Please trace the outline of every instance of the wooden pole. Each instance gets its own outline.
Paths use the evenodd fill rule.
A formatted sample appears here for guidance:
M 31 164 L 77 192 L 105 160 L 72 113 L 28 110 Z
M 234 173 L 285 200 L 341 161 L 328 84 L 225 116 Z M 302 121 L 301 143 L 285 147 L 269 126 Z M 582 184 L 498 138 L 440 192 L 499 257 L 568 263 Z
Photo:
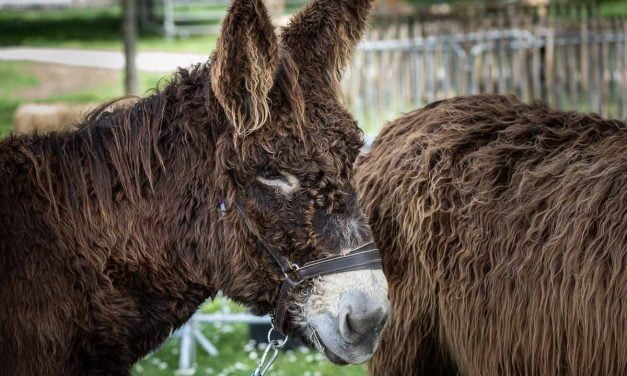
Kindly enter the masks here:
M 137 15 L 136 0 L 122 0 L 123 12 L 123 36 L 124 42 L 125 66 L 125 90 L 127 95 L 138 95 L 138 77 L 136 63 L 137 26 Z

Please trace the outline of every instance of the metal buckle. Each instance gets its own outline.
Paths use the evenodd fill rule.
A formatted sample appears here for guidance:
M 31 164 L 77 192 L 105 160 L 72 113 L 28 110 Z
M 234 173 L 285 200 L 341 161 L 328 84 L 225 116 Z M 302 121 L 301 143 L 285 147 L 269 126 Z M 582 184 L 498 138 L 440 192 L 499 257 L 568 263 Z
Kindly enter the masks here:
M 302 280 L 296 280 L 296 281 L 290 277 L 290 274 L 295 273 L 296 273 L 301 269 L 300 266 L 286 259 L 286 260 L 290 267 L 290 271 L 287 271 L 283 273 L 285 277 L 285 283 L 287 283 L 290 287 L 294 287 L 302 283 Z

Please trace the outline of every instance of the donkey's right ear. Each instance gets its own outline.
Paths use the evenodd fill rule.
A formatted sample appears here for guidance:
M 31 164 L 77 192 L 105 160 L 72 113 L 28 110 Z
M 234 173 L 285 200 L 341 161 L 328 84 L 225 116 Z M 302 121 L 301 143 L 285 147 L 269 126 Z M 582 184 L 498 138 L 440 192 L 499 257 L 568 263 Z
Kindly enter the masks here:
M 211 63 L 211 87 L 215 95 L 235 129 L 235 136 L 245 136 L 260 128 L 268 119 L 270 115 L 268 100 L 268 94 L 273 85 L 278 63 L 278 55 L 277 38 L 269 16 L 262 0 L 235 0 L 223 22 L 222 29 Z

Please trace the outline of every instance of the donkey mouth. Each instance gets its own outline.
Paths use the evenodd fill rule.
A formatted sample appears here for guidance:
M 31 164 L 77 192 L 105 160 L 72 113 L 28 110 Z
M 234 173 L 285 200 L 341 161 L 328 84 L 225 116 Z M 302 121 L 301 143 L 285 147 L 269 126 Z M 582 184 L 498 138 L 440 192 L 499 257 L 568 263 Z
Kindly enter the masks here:
M 301 336 L 301 341 L 311 347 L 317 349 L 321 353 L 325 355 L 329 361 L 337 365 L 345 365 L 349 364 L 349 362 L 334 352 L 327 346 L 323 342 L 320 338 L 320 336 L 314 328 L 308 327 L 307 329 L 311 334 L 306 338 Z
M 367 361 L 373 354 L 376 344 L 371 343 L 372 340 L 364 343 L 350 343 L 341 338 L 340 332 L 331 315 L 326 314 L 321 321 L 314 319 L 313 322 L 309 327 L 310 334 L 308 343 L 317 349 L 320 353 L 324 354 L 329 361 L 337 365 L 357 364 L 361 364 Z
M 346 361 L 342 358 L 334 353 L 327 347 L 323 345 L 323 352 L 325 356 L 326 356 L 328 360 L 337 365 L 346 365 L 350 363 Z
M 326 356 L 329 361 L 337 365 L 360 364 L 364 363 L 370 358 L 372 354 L 351 354 L 350 352 L 346 354 L 347 358 L 340 355 L 333 350 L 331 346 L 327 346 L 322 340 L 319 340 L 318 350 Z
M 324 355 L 332 363 L 340 366 L 350 364 L 350 362 L 334 352 L 330 347 L 325 344 L 317 330 L 309 325 L 301 327 L 300 331 L 296 333 L 297 337 L 304 345 L 308 347 L 316 350 Z

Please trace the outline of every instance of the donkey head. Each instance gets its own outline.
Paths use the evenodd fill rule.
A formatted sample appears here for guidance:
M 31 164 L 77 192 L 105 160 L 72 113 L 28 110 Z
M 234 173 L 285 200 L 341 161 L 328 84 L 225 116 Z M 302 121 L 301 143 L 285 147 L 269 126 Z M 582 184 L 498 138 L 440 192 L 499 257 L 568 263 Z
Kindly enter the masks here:
M 299 264 L 343 254 L 372 241 L 371 231 L 357 201 L 352 169 L 362 143 L 362 136 L 355 121 L 341 104 L 339 90 L 340 74 L 365 27 L 371 0 L 315 0 L 293 19 L 290 25 L 277 37 L 262 0 L 235 0 L 224 22 L 221 36 L 211 62 L 211 102 L 223 114 L 224 132 L 216 138 L 216 184 L 221 190 L 224 210 L 222 222 L 226 232 L 224 264 L 230 278 L 223 285 L 227 295 L 248 305 L 257 313 L 271 312 L 277 303 L 280 286 L 286 277 L 271 255 L 278 255 L 291 263 Z M 287 300 L 289 305 L 287 331 L 324 352 L 329 359 L 339 364 L 364 362 L 373 354 L 388 314 L 387 283 L 381 269 L 341 272 L 316 278 L 293 289 Z

